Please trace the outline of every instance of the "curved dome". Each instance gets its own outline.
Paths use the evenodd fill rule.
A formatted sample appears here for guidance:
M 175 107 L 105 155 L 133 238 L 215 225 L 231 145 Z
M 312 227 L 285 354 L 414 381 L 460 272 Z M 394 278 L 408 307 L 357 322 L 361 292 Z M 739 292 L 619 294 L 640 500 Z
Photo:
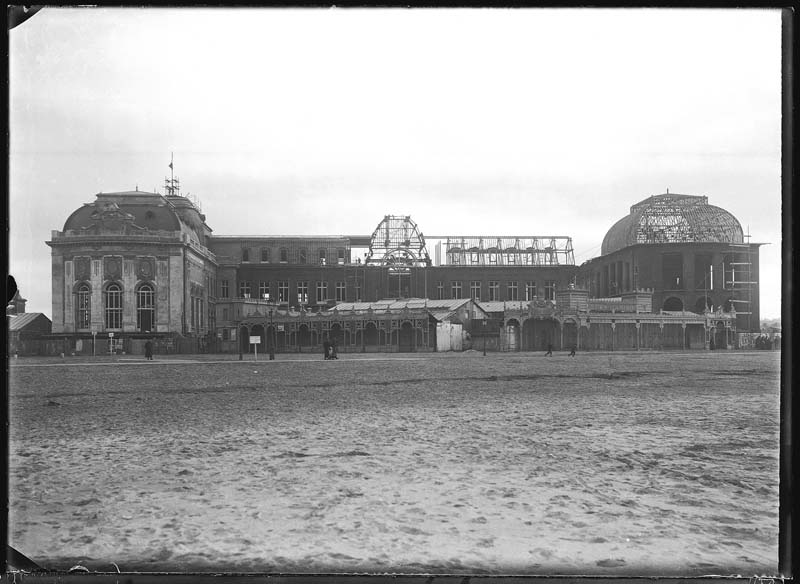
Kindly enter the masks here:
M 94 202 L 85 204 L 72 213 L 65 222 L 64 231 L 79 231 L 89 229 L 98 223 L 108 219 L 109 215 L 115 220 L 130 224 L 131 229 L 145 231 L 179 231 L 186 234 L 193 240 L 205 245 L 205 237 L 211 233 L 211 229 L 205 225 L 205 216 L 200 213 L 191 201 L 181 196 L 173 196 L 165 197 L 159 194 L 139 191 L 112 193 L 98 193 Z
M 65 222 L 64 231 L 77 230 L 90 227 L 98 220 L 94 216 L 102 207 L 112 204 L 121 212 L 132 216 L 132 220 L 135 225 L 152 230 L 174 231 L 180 229 L 180 221 L 175 212 L 166 205 L 163 198 L 155 193 L 137 191 L 121 193 L 99 193 L 95 202 L 85 204 L 72 213 Z
M 650 197 L 632 206 L 630 214 L 615 223 L 607 233 L 602 244 L 601 255 L 605 255 L 632 245 L 647 244 L 702 242 L 743 243 L 743 230 L 737 219 L 725 209 L 708 204 L 708 197 L 673 194 L 663 194 Z

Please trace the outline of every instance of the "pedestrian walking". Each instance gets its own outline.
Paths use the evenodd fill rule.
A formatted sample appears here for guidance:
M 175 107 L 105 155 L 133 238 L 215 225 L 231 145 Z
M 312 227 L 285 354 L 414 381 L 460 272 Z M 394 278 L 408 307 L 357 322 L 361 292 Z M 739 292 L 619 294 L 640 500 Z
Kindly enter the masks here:
M 337 359 L 338 361 L 338 343 L 336 338 L 335 337 L 332 339 L 331 348 L 331 359 Z
M 146 360 L 152 360 L 153 358 L 153 344 L 151 340 L 147 340 L 145 343 L 144 347 L 145 351 L 145 356 Z
M 577 347 L 573 346 L 569 354 L 570 357 L 575 357 L 576 355 L 576 348 Z
M 324 357 L 325 361 L 330 359 L 330 343 L 327 338 L 323 341 Z
M 553 348 L 552 343 L 548 343 L 548 349 L 545 355 L 546 356 L 552 356 L 552 354 Z

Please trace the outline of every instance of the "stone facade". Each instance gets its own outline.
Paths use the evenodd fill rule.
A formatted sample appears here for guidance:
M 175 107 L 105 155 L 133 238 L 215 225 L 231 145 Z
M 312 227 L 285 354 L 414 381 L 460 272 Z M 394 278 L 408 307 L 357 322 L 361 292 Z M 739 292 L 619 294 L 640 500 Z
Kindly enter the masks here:
M 353 260 L 356 251 L 370 245 L 370 236 L 214 236 L 198 208 L 185 197 L 135 191 L 101 194 L 69 215 L 62 231 L 54 231 L 48 244 L 52 250 L 53 333 L 78 338 L 96 335 L 119 339 L 195 339 L 194 348 L 238 350 L 250 300 L 286 314 L 315 314 L 345 303 L 376 302 L 386 298 L 445 300 L 473 299 L 478 303 L 521 303 L 497 317 L 507 328 L 493 332 L 496 347 L 539 348 L 546 345 L 600 347 L 616 338 L 626 346 L 694 346 L 704 339 L 707 346 L 716 322 L 724 322 L 726 329 L 745 331 L 758 327 L 758 245 L 721 241 L 649 242 L 605 247 L 604 254 L 577 267 L 570 262 L 535 265 L 509 262 L 501 265 L 384 265 Z M 284 346 L 304 347 L 305 337 L 296 336 Z M 640 314 L 662 315 L 657 321 L 643 321 Z M 419 346 L 434 347 L 427 336 Z M 618 222 L 611 230 L 621 233 Z M 669 332 L 678 325 L 680 334 Z M 613 240 L 625 243 L 621 235 Z
M 95 203 L 85 205 L 68 218 L 63 231 L 54 231 L 48 244 L 52 249 L 53 333 L 81 335 L 114 333 L 119 339 L 127 335 L 172 334 L 203 336 L 213 332 L 214 290 L 217 263 L 214 255 L 204 244 L 210 231 L 195 208 L 198 226 L 189 226 L 176 211 L 176 200 L 156 194 L 135 191 L 131 193 L 99 194 Z

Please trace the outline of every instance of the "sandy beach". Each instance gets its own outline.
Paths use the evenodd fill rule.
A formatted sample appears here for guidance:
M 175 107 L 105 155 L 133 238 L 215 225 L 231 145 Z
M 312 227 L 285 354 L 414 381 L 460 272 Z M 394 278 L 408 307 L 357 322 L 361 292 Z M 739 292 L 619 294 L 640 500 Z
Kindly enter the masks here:
M 779 354 L 766 352 L 610 353 L 544 356 L 538 353 L 466 354 L 344 355 L 337 361 L 323 361 L 320 355 L 279 355 L 275 361 L 239 361 L 220 356 L 99 359 L 17 359 L 10 368 L 10 544 L 44 567 L 65 569 L 79 563 L 93 570 L 120 570 L 524 574 L 751 575 L 776 574 L 778 529 Z

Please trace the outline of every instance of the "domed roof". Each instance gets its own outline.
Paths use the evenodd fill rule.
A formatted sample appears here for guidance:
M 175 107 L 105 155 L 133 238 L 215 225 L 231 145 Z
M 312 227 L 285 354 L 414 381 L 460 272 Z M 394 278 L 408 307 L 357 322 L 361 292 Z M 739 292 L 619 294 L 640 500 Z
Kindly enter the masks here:
M 708 197 L 676 194 L 663 194 L 650 197 L 632 206 L 629 215 L 616 222 L 607 233 L 602 244 L 601 255 L 605 255 L 632 245 L 648 244 L 704 242 L 743 243 L 743 230 L 737 219 L 729 212 L 719 207 L 708 205 Z
M 158 230 L 171 231 L 180 229 L 180 221 L 176 214 L 165 202 L 160 194 L 135 191 L 136 192 L 112 193 L 99 193 L 95 202 L 85 204 L 70 215 L 65 223 L 64 231 L 86 228 L 95 223 L 97 218 L 93 217 L 101 207 L 114 206 L 117 210 L 132 216 L 133 224 L 152 230 Z
M 173 196 L 165 197 L 157 193 L 138 191 L 112 193 L 98 193 L 94 202 L 85 204 L 72 213 L 65 222 L 64 231 L 78 231 L 90 229 L 99 222 L 111 225 L 115 230 L 119 225 L 127 223 L 133 231 L 181 231 L 205 246 L 205 238 L 212 230 L 204 224 L 205 216 L 200 213 L 191 201 L 181 196 Z

